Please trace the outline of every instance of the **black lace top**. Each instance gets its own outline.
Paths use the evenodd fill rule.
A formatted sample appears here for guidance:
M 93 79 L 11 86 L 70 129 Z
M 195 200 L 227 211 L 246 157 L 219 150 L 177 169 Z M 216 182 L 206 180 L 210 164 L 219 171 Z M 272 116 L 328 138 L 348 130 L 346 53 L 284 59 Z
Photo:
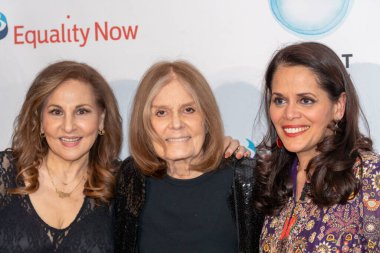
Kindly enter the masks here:
M 60 252 L 69 253 L 73 252 L 90 253 L 98 253 L 113 252 L 112 223 L 112 218 L 111 207 L 107 205 L 100 206 L 95 204 L 94 199 L 86 197 L 82 206 L 74 221 L 67 228 L 61 229 L 57 229 L 49 226 L 38 216 L 32 204 L 28 195 L 15 195 L 7 194 L 6 189 L 15 187 L 16 168 L 12 158 L 11 152 L 0 152 L 0 252 L 13 252 L 11 253 L 26 252 L 30 253 L 39 252 Z

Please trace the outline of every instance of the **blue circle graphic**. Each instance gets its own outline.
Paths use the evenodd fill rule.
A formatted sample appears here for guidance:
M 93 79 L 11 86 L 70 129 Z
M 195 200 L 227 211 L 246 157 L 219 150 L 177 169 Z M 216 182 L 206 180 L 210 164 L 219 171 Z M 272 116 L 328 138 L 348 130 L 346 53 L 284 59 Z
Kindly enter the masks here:
M 8 26 L 7 21 L 5 16 L 0 12 L 0 40 L 4 38 L 5 38 L 8 33 Z
M 319 36 L 327 33 L 339 25 L 345 18 L 349 10 L 353 0 L 270 0 L 271 9 L 276 19 L 287 29 L 300 35 L 309 36 Z

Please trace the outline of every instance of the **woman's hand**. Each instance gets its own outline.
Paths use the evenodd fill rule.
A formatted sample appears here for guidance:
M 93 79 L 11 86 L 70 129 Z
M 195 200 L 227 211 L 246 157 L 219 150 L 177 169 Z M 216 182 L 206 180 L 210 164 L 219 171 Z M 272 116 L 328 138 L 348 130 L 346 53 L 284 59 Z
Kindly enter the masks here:
M 227 158 L 234 154 L 237 159 L 241 159 L 243 157 L 250 157 L 251 153 L 250 151 L 243 146 L 240 145 L 239 141 L 229 136 L 225 136 L 224 139 L 224 143 L 225 153 L 224 157 Z

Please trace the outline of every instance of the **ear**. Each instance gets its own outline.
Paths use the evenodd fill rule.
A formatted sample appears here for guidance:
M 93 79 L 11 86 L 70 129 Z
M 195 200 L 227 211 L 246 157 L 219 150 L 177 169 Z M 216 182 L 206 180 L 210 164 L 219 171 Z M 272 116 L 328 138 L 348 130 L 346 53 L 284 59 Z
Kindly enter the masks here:
M 342 119 L 345 113 L 346 101 L 346 93 L 344 92 L 342 92 L 339 97 L 337 101 L 335 102 L 334 109 L 334 120 L 339 121 Z
M 106 113 L 106 109 L 105 111 L 104 109 L 100 116 L 100 118 L 98 130 L 104 130 L 104 122 Z

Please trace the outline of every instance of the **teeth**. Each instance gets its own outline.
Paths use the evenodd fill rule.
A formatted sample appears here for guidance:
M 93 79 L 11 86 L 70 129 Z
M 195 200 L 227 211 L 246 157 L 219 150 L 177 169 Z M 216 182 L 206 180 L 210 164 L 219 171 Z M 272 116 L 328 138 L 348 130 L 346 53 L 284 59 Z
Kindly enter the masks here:
M 180 142 L 188 140 L 190 137 L 180 137 L 178 138 L 167 138 L 166 141 L 173 142 Z
M 64 137 L 60 138 L 62 141 L 67 142 L 76 142 L 80 140 L 80 137 L 74 138 L 62 138 Z
M 307 127 L 291 128 L 284 128 L 284 130 L 286 133 L 290 133 L 292 134 L 302 132 L 307 130 L 308 129 L 309 129 L 308 125 Z

